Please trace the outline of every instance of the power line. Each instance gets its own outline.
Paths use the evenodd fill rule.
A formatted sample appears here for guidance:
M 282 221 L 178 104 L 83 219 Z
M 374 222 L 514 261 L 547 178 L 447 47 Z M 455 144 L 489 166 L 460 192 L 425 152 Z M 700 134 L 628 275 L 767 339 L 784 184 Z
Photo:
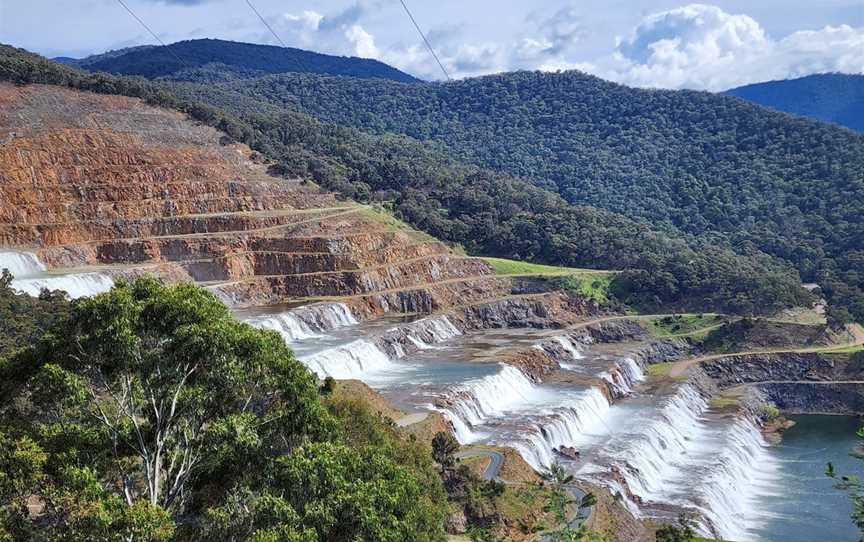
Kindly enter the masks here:
M 426 46 L 439 66 L 448 81 L 451 81 L 452 79 L 435 52 L 433 48 L 418 24 L 409 9 L 404 0 L 400 0 L 400 2 L 423 40 Z
M 174 56 L 176 60 L 188 68 L 192 67 L 181 58 L 161 40 L 155 32 L 139 17 L 133 12 L 123 0 L 117 0 L 118 3 L 146 30 L 173 56 Z
M 251 2 L 251 0 L 245 0 L 247 4 L 271 33 L 283 47 L 287 48 L 287 46 L 284 42 L 260 13 Z

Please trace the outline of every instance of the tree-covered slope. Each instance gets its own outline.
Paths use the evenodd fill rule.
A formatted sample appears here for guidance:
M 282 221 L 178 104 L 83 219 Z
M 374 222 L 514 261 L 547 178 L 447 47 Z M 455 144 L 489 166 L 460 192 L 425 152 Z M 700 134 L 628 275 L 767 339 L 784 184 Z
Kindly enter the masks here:
M 328 55 L 292 48 L 234 42 L 214 39 L 197 39 L 156 47 L 138 47 L 79 60 L 74 64 L 92 71 L 103 71 L 109 73 L 150 77 L 181 76 L 180 72 L 197 71 L 199 78 L 202 72 L 226 72 L 234 76 L 244 76 L 296 72 L 349 76 L 361 78 L 379 78 L 403 82 L 417 82 L 414 77 L 376 60 Z
M 758 104 L 782 111 L 842 125 L 864 133 L 864 75 L 838 74 L 817 74 L 796 79 L 765 82 L 739 87 L 726 91 L 726 94 L 739 97 Z
M 480 166 L 526 178 L 558 193 L 573 204 L 602 208 L 635 218 L 669 231 L 675 231 L 735 247 L 754 247 L 795 264 L 807 281 L 818 281 L 839 306 L 842 301 L 858 319 L 864 319 L 864 278 L 859 271 L 864 253 L 864 136 L 830 125 L 769 110 L 732 97 L 700 92 L 632 89 L 573 71 L 559 74 L 520 72 L 439 84 L 404 85 L 399 83 L 306 75 L 283 75 L 224 83 L 221 87 L 256 101 L 296 109 L 328 121 L 374 133 L 401 133 L 417 139 L 442 143 L 453 156 Z
M 678 234 L 662 232 L 619 214 L 586 206 L 571 206 L 556 194 L 538 187 L 525 180 L 458 162 L 436 145 L 399 135 L 378 136 L 324 122 L 287 108 L 214 85 L 159 83 L 102 74 L 87 74 L 6 46 L 0 56 L 0 79 L 23 83 L 59 84 L 90 91 L 139 97 L 150 103 L 186 112 L 199 121 L 215 126 L 274 160 L 273 172 L 311 179 L 329 189 L 359 200 L 375 200 L 390 206 L 397 215 L 422 230 L 450 242 L 462 244 L 469 252 L 561 265 L 624 270 L 613 285 L 620 300 L 652 306 L 672 304 L 702 310 L 709 308 L 738 313 L 771 312 L 783 307 L 808 302 L 808 297 L 798 285 L 798 274 L 753 248 L 740 255 L 704 240 L 688 240 Z

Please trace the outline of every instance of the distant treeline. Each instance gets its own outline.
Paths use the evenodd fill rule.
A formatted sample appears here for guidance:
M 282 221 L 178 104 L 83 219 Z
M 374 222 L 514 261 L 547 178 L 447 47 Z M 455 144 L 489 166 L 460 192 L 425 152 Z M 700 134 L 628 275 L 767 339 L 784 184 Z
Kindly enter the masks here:
M 88 74 L 6 46 L 0 52 L 0 79 L 21 83 L 49 83 L 90 91 L 138 97 L 151 104 L 176 109 L 219 129 L 275 161 L 273 173 L 310 178 L 326 188 L 361 201 L 374 200 L 390 203 L 397 214 L 420 230 L 465 247 L 469 252 L 553 264 L 625 270 L 612 283 L 619 300 L 648 308 L 669 305 L 744 314 L 768 313 L 790 306 L 810 303 L 812 297 L 800 288 L 797 272 L 753 247 L 740 249 L 740 254 L 711 242 L 710 238 L 690 239 L 672 229 L 664 231 L 620 214 L 588 206 L 570 204 L 555 193 L 523 179 L 455 160 L 444 146 L 401 135 L 367 133 L 323 121 L 260 98 L 214 85 L 160 82 L 101 74 Z

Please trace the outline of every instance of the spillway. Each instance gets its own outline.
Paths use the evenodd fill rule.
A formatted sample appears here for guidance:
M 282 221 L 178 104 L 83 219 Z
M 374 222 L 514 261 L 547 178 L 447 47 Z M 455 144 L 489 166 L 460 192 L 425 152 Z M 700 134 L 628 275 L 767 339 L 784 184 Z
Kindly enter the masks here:
M 301 315 L 312 306 L 249 321 L 255 325 L 279 330 L 295 350 L 300 360 L 321 376 L 362 379 L 403 411 L 437 410 L 449 421 L 460 443 L 482 443 L 513 447 L 538 471 L 560 460 L 580 478 L 605 485 L 622 496 L 629 509 L 637 516 L 674 520 L 669 508 L 692 510 L 700 515 L 696 526 L 701 534 L 746 542 L 756 520 L 750 516 L 756 498 L 772 488 L 772 465 L 759 429 L 747 419 L 715 417 L 700 391 L 687 383 L 663 395 L 641 395 L 637 389 L 646 376 L 636 353 L 642 344 L 596 345 L 578 337 L 544 330 L 492 330 L 463 333 L 445 316 L 385 318 L 370 322 L 357 322 L 345 308 L 319 306 L 317 318 Z M 561 362 L 563 382 L 537 383 L 516 367 L 496 362 L 498 355 L 507 348 L 534 347 L 553 354 Z M 587 377 L 606 380 L 615 404 L 595 385 L 577 383 Z M 579 458 L 566 457 L 559 452 L 563 448 L 578 450 Z M 578 375 L 577 380 L 567 381 L 566 374 Z

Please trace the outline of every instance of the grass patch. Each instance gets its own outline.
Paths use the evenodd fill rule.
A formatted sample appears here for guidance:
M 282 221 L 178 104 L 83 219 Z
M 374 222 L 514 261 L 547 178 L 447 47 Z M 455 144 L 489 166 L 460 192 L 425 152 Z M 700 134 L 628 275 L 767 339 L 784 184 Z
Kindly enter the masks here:
M 549 500 L 551 493 L 551 489 L 537 484 L 527 484 L 515 486 L 508 486 L 505 491 L 496 501 L 496 508 L 519 533 L 527 538 L 534 534 L 555 526 L 555 521 L 553 516 L 550 512 L 544 511 L 545 506 Z M 511 535 L 508 539 L 513 539 L 517 537 Z
M 852 354 L 860 352 L 864 352 L 864 345 L 856 345 L 854 346 L 849 346 L 832 349 L 824 350 L 824 353 Z
M 420 242 L 425 242 L 436 241 L 435 237 L 415 229 L 406 223 L 395 217 L 387 207 L 379 204 L 374 205 L 361 205 L 362 208 L 360 212 L 362 216 L 380 223 L 384 226 L 385 230 L 389 232 L 403 232 L 409 234 Z
M 650 320 L 650 331 L 655 335 L 661 337 L 690 336 L 696 339 L 706 335 L 713 328 L 725 322 L 725 318 L 719 315 L 713 314 L 706 314 L 692 315 L 678 314 Z
M 654 378 L 663 378 L 668 376 L 675 362 L 664 362 L 662 363 L 649 364 L 647 368 L 647 373 L 649 377 Z
M 531 276 L 556 278 L 557 286 L 573 294 L 593 299 L 603 305 L 610 300 L 610 285 L 614 275 L 613 271 L 598 270 L 546 265 L 502 258 L 484 257 L 483 259 L 492 267 L 496 275 L 516 277 L 521 276 L 527 277 Z
M 608 275 L 612 272 L 607 271 L 538 264 L 523 261 L 500 258 L 488 257 L 481 258 L 491 265 L 497 275 L 514 276 L 543 276 L 558 275 L 562 276 L 573 275 L 589 276 L 598 275 Z
M 736 407 L 739 405 L 739 401 L 737 397 L 731 396 L 716 395 L 710 399 L 710 406 L 715 409 L 723 409 Z

